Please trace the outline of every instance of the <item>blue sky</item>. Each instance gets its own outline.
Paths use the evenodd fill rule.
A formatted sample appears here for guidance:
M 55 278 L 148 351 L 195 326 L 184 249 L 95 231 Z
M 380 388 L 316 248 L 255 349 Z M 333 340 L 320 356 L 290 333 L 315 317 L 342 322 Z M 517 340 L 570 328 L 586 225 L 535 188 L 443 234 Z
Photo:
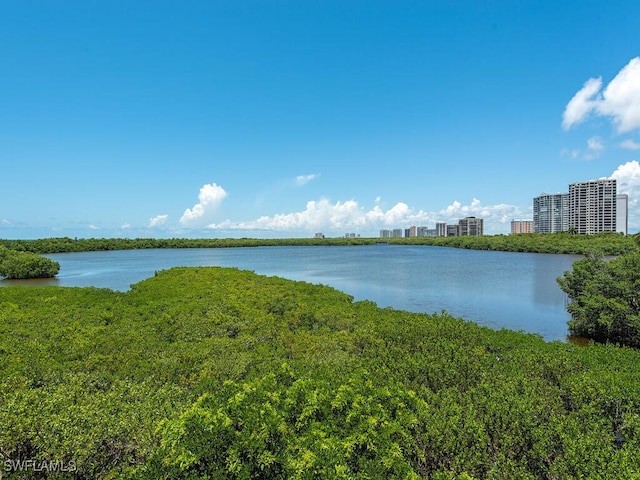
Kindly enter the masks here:
M 468 214 L 485 218 L 485 233 L 508 233 L 511 218 L 530 218 L 534 195 L 568 191 L 568 183 L 612 176 L 618 178 L 619 192 L 630 194 L 630 231 L 639 231 L 640 164 L 640 2 L 634 1 L 321 1 L 48 1 L 0 1 L 0 238 L 81 237 L 298 237 L 320 232 L 333 237 L 349 232 L 376 237 L 381 228 L 434 227 L 436 221 L 455 222 Z

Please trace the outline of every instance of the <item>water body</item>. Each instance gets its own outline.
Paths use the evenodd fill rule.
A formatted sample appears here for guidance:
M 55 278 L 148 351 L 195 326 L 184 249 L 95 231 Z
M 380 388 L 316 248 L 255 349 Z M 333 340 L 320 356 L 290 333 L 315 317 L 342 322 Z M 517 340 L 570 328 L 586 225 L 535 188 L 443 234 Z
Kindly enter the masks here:
M 351 295 L 357 300 L 372 300 L 380 306 L 417 312 L 438 313 L 444 310 L 455 316 L 497 329 L 506 328 L 540 334 L 547 340 L 567 340 L 567 326 L 566 297 L 555 281 L 581 256 L 480 251 L 440 247 L 375 245 L 369 246 L 220 248 L 216 249 L 169 249 L 71 253 L 46 255 L 61 264 L 60 274 L 55 279 L 20 281 L 0 281 L 2 285 L 24 284 L 31 285 L 91 286 L 126 291 L 133 284 L 152 276 L 156 271 L 177 266 L 220 266 L 251 270 L 260 274 L 329 285 Z

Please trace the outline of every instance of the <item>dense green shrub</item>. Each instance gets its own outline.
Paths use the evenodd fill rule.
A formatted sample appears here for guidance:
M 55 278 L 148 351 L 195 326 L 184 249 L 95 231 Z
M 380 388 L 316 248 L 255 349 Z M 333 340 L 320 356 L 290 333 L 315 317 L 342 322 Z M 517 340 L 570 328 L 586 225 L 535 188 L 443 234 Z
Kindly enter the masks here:
M 640 474 L 640 350 L 593 344 L 585 348 L 558 342 L 547 343 L 535 335 L 486 328 L 446 314 L 416 314 L 378 307 L 373 302 L 354 302 L 351 297 L 334 289 L 231 269 L 201 267 L 166 270 L 122 293 L 105 289 L 13 286 L 0 289 L 0 452 L 7 461 L 73 461 L 77 471 L 50 478 L 427 478 L 431 479 L 510 478 L 638 478 Z M 8 478 L 38 478 L 34 472 L 1 472 Z
M 561 288 L 572 299 L 566 308 L 572 316 L 568 326 L 573 334 L 589 338 L 599 342 L 612 342 L 639 348 L 640 344 L 640 252 L 636 251 L 608 261 L 597 255 L 591 255 L 574 263 L 572 272 L 566 272 L 558 281 Z
M 33 253 L 27 252 L 10 250 L 0 245 L 0 276 L 12 279 L 50 278 L 58 274 L 60 267 L 59 263 L 52 260 Z

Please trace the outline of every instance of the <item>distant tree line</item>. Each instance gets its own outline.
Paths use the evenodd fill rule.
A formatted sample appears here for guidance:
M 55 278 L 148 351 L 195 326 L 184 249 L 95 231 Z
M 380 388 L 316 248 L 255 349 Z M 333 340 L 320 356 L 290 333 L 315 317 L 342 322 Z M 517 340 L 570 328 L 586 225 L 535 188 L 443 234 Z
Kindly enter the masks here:
M 191 239 L 187 238 L 134 238 L 93 238 L 83 239 L 64 237 L 29 240 L 0 240 L 0 244 L 10 249 L 41 254 L 92 251 L 168 248 L 215 248 L 238 247 L 279 246 L 346 246 L 373 245 L 377 244 L 439 246 L 483 250 L 541 253 L 574 254 L 586 254 L 596 250 L 605 255 L 619 255 L 630 251 L 635 248 L 632 237 L 611 233 L 605 233 L 594 235 L 573 235 L 566 232 L 556 234 L 531 234 L 449 237 L 418 237 L 385 239 L 360 237 L 352 238 L 282 238 L 274 239 L 240 238 Z

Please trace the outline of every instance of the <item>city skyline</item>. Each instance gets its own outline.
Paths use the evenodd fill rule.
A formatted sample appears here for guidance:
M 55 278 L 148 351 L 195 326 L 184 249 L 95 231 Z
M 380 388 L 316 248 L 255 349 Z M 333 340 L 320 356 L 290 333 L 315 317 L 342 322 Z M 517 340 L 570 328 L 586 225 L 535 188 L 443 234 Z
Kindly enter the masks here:
M 638 55 L 640 4 L 626 0 L 602 6 L 578 1 L 525 3 L 464 1 L 453 4 L 372 2 L 191 2 L 184 6 L 162 0 L 155 2 L 71 3 L 56 5 L 43 1 L 4 4 L 0 18 L 2 108 L 0 112 L 0 238 L 87 237 L 259 237 L 340 236 L 347 232 L 375 238 L 381 229 L 455 222 L 470 215 L 484 219 L 484 234 L 508 234 L 512 218 L 533 218 L 531 199 L 543 192 L 561 192 L 572 182 L 616 178 L 619 193 L 628 195 L 629 234 L 640 231 L 640 59 Z

